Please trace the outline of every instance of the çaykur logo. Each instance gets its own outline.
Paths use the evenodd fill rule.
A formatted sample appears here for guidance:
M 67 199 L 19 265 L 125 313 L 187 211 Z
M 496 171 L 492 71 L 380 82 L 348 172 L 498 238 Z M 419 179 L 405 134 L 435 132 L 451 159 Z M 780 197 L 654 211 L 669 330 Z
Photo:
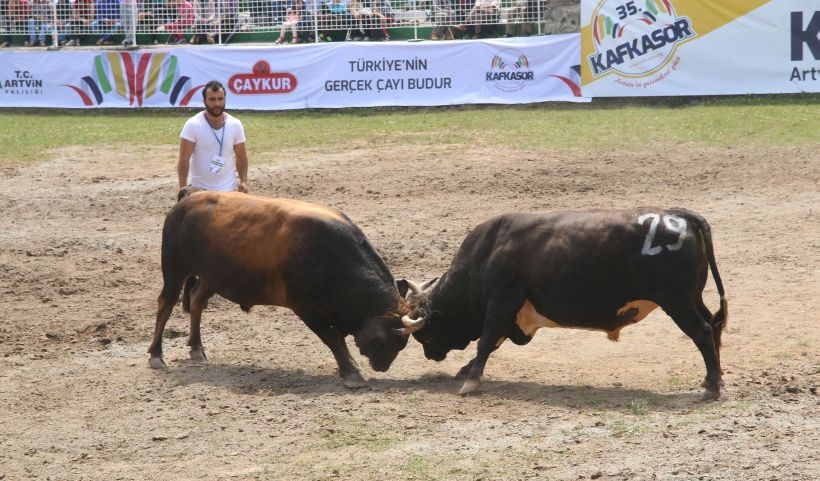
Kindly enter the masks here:
M 141 107 L 146 99 L 161 95 L 167 96 L 169 104 L 173 106 L 187 106 L 194 95 L 203 85 L 193 86 L 190 78 L 181 74 L 176 55 L 161 53 L 107 52 L 94 57 L 93 66 L 89 75 L 83 76 L 79 86 L 65 85 L 73 90 L 81 99 L 85 106 L 101 105 L 110 94 L 127 99 L 130 105 Z
M 291 92 L 296 89 L 298 83 L 296 77 L 292 74 L 288 72 L 271 72 L 270 64 L 264 60 L 260 60 L 254 64 L 251 73 L 235 74 L 229 79 L 227 87 L 235 94 L 240 95 L 253 95 L 286 94 Z
M 689 18 L 677 15 L 671 0 L 603 0 L 595 10 L 591 22 L 591 32 L 596 52 L 587 58 L 593 78 L 614 72 L 627 76 L 637 77 L 650 75 L 666 65 L 673 57 L 674 52 L 681 43 L 695 37 L 696 33 Z

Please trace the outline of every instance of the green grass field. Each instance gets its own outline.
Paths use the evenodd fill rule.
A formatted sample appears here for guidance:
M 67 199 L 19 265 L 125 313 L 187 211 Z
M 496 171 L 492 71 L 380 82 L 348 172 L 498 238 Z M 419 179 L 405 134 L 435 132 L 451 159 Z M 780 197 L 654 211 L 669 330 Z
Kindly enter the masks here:
M 430 108 L 360 109 L 270 112 L 250 111 L 234 112 L 245 124 L 249 150 L 255 162 L 278 158 L 274 154 L 281 150 L 309 146 L 314 149 L 336 149 L 350 147 L 363 141 L 393 145 L 402 144 L 485 145 L 534 150 L 571 150 L 600 151 L 625 148 L 637 150 L 649 144 L 692 142 L 721 146 L 744 145 L 804 145 L 820 143 L 820 93 L 789 96 L 755 96 L 660 99 L 597 99 L 589 104 L 548 103 L 523 106 L 477 106 Z M 117 145 L 152 144 L 176 145 L 182 124 L 195 110 L 6 110 L 0 111 L 0 121 L 4 127 L 0 132 L 0 167 L 17 166 L 50 159 L 49 150 L 72 146 L 111 146 L 115 152 Z

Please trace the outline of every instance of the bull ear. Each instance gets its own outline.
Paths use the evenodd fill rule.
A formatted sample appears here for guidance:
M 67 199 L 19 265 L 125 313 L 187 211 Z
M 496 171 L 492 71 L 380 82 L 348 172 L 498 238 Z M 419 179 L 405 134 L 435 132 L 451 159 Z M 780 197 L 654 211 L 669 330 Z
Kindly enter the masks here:
M 399 293 L 402 298 L 406 298 L 407 293 L 409 288 L 409 281 L 405 279 L 400 279 L 396 281 L 396 285 L 398 289 Z
M 404 327 L 400 329 L 395 330 L 405 335 L 409 335 L 423 328 L 426 323 L 426 319 L 423 318 L 419 319 L 412 319 L 406 315 L 402 317 L 402 323 Z

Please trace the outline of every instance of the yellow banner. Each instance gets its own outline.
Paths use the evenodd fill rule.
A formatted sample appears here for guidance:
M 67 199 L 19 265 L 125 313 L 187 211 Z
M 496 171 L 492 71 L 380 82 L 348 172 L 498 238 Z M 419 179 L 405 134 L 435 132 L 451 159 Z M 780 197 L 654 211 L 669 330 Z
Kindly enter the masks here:
M 581 77 L 583 86 L 603 76 L 614 75 L 631 79 L 637 79 L 656 74 L 673 60 L 676 49 L 686 42 L 694 41 L 768 3 L 773 0 L 583 0 L 581 12 L 581 34 L 582 44 Z

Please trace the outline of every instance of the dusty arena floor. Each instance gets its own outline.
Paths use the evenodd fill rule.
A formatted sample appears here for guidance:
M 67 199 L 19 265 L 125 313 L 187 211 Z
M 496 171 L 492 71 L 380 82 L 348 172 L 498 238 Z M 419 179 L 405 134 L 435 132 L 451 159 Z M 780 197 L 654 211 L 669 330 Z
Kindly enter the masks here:
M 252 157 L 251 188 L 254 194 L 310 200 L 340 208 L 359 224 L 397 276 L 420 281 L 443 274 L 465 234 L 476 223 L 502 211 L 633 205 L 682 206 L 701 212 L 712 224 L 718 264 L 729 296 L 730 318 L 722 355 L 726 386 L 721 401 L 699 403 L 704 364 L 692 342 L 660 311 L 622 333 L 620 343 L 609 342 L 603 332 L 545 329 L 526 347 L 505 344 L 490 359 L 481 393 L 461 398 L 453 374 L 474 355 L 474 344 L 439 364 L 425 360 L 419 345 L 412 340 L 387 373 L 374 373 L 352 347 L 370 384 L 353 391 L 342 387 L 331 352 L 287 309 L 260 306 L 247 313 L 217 297 L 203 316 L 203 337 L 211 361 L 200 365 L 187 360 L 187 320 L 177 307 L 166 331 L 166 371 L 148 370 L 146 349 L 152 332 L 161 279 L 159 249 L 163 216 L 175 201 L 175 147 L 116 146 L 51 152 L 52 160 L 35 166 L 0 172 L 0 475 L 3 480 L 476 480 L 815 480 L 820 470 L 820 407 L 816 391 L 820 372 L 820 161 L 816 148 L 715 148 L 678 144 L 599 154 L 491 150 L 471 146 L 407 148 L 361 146 L 341 152 L 293 152 L 288 162 L 265 166 Z M 718 298 L 710 280 L 704 299 L 716 311 Z M 114 160 L 109 152 L 130 152 Z

